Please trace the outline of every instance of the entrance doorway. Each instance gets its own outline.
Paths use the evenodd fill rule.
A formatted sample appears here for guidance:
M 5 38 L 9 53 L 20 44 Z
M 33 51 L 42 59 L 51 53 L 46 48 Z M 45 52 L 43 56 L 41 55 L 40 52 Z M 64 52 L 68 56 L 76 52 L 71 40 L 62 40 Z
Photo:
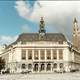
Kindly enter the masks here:
M 41 64 L 41 68 L 40 71 L 44 71 L 45 69 L 45 64 Z
M 50 71 L 51 69 L 51 64 L 47 64 L 47 71 Z
M 38 71 L 38 64 L 34 64 L 34 71 Z

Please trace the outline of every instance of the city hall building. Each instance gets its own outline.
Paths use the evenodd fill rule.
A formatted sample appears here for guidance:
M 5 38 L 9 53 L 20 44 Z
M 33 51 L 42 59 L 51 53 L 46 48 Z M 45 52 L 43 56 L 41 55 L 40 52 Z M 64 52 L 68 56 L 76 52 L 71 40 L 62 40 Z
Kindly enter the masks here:
M 13 43 L 8 46 L 5 47 L 0 55 L 1 57 L 5 59 L 6 63 L 6 64 L 5 68 L 9 68 L 10 69 L 10 73 L 18 73 L 27 71 L 31 71 L 33 73 L 46 73 L 58 71 L 63 70 L 67 72 L 68 72 L 72 69 L 79 69 L 80 67 L 80 55 L 79 51 L 78 51 L 73 48 L 71 48 L 67 41 L 65 37 L 62 33 L 46 33 L 45 25 L 43 17 L 41 17 L 39 29 L 38 33 L 24 33 L 20 34 L 17 40 Z

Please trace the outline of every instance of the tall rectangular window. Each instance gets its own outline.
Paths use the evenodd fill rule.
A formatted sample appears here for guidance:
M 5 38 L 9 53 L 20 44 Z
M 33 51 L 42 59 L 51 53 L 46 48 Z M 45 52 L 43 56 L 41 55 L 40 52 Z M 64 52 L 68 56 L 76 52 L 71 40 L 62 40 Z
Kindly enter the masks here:
M 47 54 L 47 59 L 51 59 L 51 50 L 46 50 Z
M 23 48 L 21 53 L 22 55 L 21 56 L 22 60 L 26 60 L 26 50 L 24 49 Z
M 32 58 L 32 50 L 28 50 L 28 59 L 31 60 Z
M 53 51 L 53 59 L 57 59 L 57 50 L 55 48 Z
M 34 50 L 34 59 L 37 60 L 39 59 L 39 55 L 38 50 Z
M 45 54 L 44 50 L 40 50 L 40 57 L 43 61 L 45 58 Z
M 59 59 L 63 59 L 63 50 L 61 49 L 59 49 Z

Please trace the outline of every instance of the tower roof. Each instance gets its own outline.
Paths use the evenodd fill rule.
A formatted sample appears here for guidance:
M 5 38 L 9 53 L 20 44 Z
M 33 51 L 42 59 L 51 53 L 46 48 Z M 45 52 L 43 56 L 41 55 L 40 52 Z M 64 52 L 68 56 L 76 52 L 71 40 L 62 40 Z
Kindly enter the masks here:
M 74 23 L 77 23 L 77 20 L 75 16 L 74 21 Z

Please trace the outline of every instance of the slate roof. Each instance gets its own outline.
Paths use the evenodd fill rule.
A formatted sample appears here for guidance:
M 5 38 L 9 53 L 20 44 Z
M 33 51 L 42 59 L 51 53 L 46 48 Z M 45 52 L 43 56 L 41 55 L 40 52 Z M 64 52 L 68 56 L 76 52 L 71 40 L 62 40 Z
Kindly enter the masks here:
M 32 41 L 56 41 L 54 42 L 62 41 L 66 41 L 66 40 L 65 36 L 61 33 L 46 33 L 42 39 L 39 39 L 39 33 L 24 33 L 20 35 L 19 36 L 17 40 L 18 41 L 23 41 L 21 42 L 27 41 L 25 42 Z
M 5 48 L 8 48 L 14 44 L 16 44 L 16 43 L 21 41 L 22 42 L 29 42 L 42 41 L 48 41 L 59 42 L 63 43 L 63 41 L 64 41 L 68 42 L 67 41 L 65 37 L 62 33 L 46 33 L 42 39 L 39 39 L 39 33 L 24 33 L 20 34 L 16 41 L 11 44 Z

